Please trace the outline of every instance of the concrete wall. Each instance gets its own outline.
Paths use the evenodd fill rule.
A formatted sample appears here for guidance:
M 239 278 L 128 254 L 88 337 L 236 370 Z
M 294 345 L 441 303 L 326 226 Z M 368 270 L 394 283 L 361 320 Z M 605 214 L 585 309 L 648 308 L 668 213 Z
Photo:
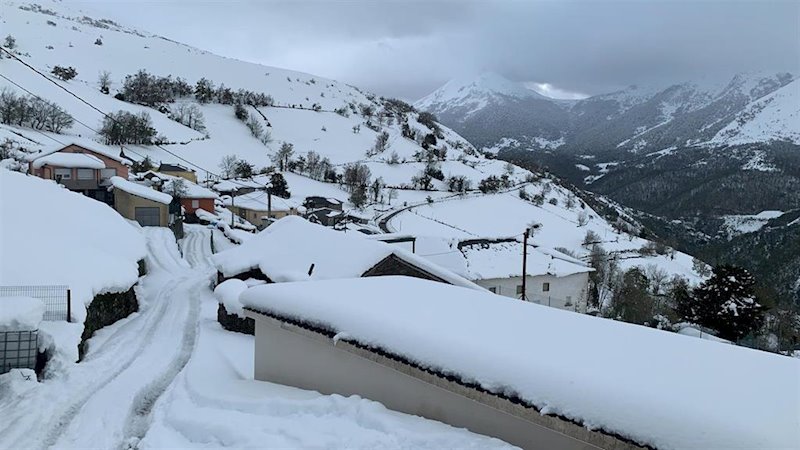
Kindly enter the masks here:
M 262 230 L 267 226 L 266 222 L 262 218 L 267 216 L 267 210 L 256 210 L 228 205 L 228 209 L 232 211 L 236 215 L 257 227 L 257 229 Z M 295 215 L 297 214 L 296 210 L 283 210 L 275 209 L 271 211 L 271 217 L 274 219 L 279 219 L 289 215 Z
M 135 207 L 156 207 L 160 208 L 160 225 L 165 227 L 169 225 L 168 216 L 168 205 L 157 202 L 136 196 L 119 189 L 114 189 L 114 207 L 122 216 L 131 220 L 135 220 Z
M 458 383 L 342 341 L 334 344 L 330 337 L 277 320 L 253 311 L 246 311 L 247 316 L 255 319 L 256 327 L 255 362 L 255 379 L 283 384 L 316 391 L 326 394 L 357 395 L 380 402 L 390 409 L 437 420 L 478 433 L 495 437 L 524 448 L 553 450 L 570 449 L 629 449 L 638 447 L 613 436 L 594 431 L 560 418 L 542 415 L 535 409 Z
M 558 308 L 581 312 L 586 312 L 586 301 L 588 289 L 588 272 L 559 277 L 550 275 L 527 276 L 526 296 L 529 301 Z M 488 289 L 494 288 L 496 294 L 514 298 L 521 298 L 517 293 L 517 286 L 522 285 L 522 277 L 513 277 L 509 278 L 502 278 L 479 280 L 474 280 L 475 283 Z M 549 292 L 543 291 L 543 283 L 550 283 Z

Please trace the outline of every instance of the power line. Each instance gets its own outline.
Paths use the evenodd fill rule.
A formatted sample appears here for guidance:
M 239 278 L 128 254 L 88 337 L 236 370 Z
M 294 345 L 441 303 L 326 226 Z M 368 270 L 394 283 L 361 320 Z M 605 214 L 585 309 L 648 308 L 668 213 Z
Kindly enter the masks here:
M 116 124 L 120 124 L 118 120 L 90 103 L 60 84 L 56 82 L 46 75 L 11 52 L 0 46 L 0 50 L 8 55 L 13 59 L 19 62 L 48 81 L 66 92 L 88 106 Z M 158 144 L 154 144 L 155 147 L 180 160 L 209 174 L 221 179 L 221 176 L 190 161 L 180 156 Z M 227 180 L 233 183 L 245 187 L 249 187 L 248 185 L 234 180 Z M 15 85 L 29 93 L 41 99 L 41 97 L 39 97 L 15 83 L 11 82 Z M 78 122 L 95 132 L 99 134 L 98 131 L 81 122 L 76 120 Z M 144 158 L 142 155 L 128 148 L 132 153 Z M 125 145 L 121 145 L 121 148 L 125 149 Z M 263 185 L 264 189 L 269 186 Z M 3 78 L 8 79 L 4 75 Z

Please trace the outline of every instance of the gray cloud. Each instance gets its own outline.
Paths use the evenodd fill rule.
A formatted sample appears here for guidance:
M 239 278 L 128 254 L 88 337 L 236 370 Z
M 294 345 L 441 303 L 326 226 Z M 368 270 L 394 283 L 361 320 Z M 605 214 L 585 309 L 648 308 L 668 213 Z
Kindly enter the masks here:
M 540 2 L 385 1 L 283 2 L 274 1 L 196 2 L 185 0 L 167 0 L 145 3 L 117 0 L 80 5 L 122 19 L 126 23 L 220 54 L 259 63 L 305 71 L 351 83 L 384 95 L 415 99 L 430 92 L 450 78 L 494 70 L 514 80 L 549 84 L 554 91 L 593 94 L 613 90 L 629 84 L 649 84 L 705 77 L 720 77 L 743 71 L 800 71 L 800 1 L 604 1 Z

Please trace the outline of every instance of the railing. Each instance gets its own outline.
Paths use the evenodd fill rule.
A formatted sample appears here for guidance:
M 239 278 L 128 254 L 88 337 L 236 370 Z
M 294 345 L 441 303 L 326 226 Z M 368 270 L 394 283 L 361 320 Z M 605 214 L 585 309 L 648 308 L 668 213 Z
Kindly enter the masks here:
M 37 285 L 33 286 L 0 286 L 0 305 L 2 305 L 2 297 L 14 297 L 18 296 L 38 298 L 45 304 L 45 311 L 43 319 L 46 321 L 64 321 L 71 322 L 71 292 L 68 286 L 64 285 Z

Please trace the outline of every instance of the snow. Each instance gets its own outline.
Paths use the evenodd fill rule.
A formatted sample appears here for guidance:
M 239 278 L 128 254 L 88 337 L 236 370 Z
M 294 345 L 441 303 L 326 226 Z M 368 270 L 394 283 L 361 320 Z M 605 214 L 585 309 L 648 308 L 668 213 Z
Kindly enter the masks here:
M 114 189 L 119 189 L 130 194 L 162 204 L 170 204 L 173 197 L 168 194 L 157 191 L 141 184 L 135 183 L 118 176 L 112 176 L 110 181 Z
M 6 297 L 0 298 L 0 328 L 0 332 L 9 331 L 15 331 L 36 330 L 43 318 L 45 310 L 44 305 L 41 300 L 35 298 L 20 296 L 14 297 Z
M 338 278 L 350 278 L 359 277 L 382 260 L 392 254 L 423 269 L 453 284 L 474 289 L 483 289 L 463 278 L 426 260 L 395 246 L 363 237 L 362 233 L 343 233 L 307 221 L 297 216 L 287 216 L 277 221 L 239 246 L 216 254 L 212 258 L 217 270 L 227 277 L 257 268 L 274 282 L 305 281 Z
M 255 211 L 260 211 L 266 213 L 268 210 L 268 194 L 264 191 L 254 191 L 247 194 L 235 195 L 232 201 L 230 197 L 226 196 L 223 200 L 223 204 L 230 205 Z M 272 211 L 289 211 L 297 208 L 301 205 L 291 199 L 285 199 L 272 194 L 271 203 Z
M 51 166 L 69 168 L 78 168 L 101 169 L 106 167 L 105 163 L 98 158 L 90 154 L 72 153 L 54 153 L 33 160 L 32 164 L 33 168 L 38 169 L 46 165 Z
M 382 277 L 351 280 L 330 280 L 304 284 L 286 283 L 257 286 L 245 291 L 239 299 L 247 307 L 284 316 L 349 336 L 348 340 L 405 357 L 419 365 L 475 383 L 491 392 L 515 396 L 552 414 L 560 414 L 593 428 L 599 428 L 660 448 L 792 448 L 800 437 L 800 405 L 795 395 L 785 395 L 796 389 L 800 362 L 792 358 L 690 338 L 658 330 L 568 312 L 447 285 L 403 277 Z M 769 372 L 770 384 L 754 386 L 753 380 Z M 592 345 L 586 345 L 585 336 L 591 336 Z M 579 329 L 582 333 L 566 333 L 562 331 Z
M 78 146 L 91 151 L 102 155 L 114 160 L 126 164 L 130 161 L 120 156 L 121 152 L 121 148 L 102 144 L 88 138 L 77 136 L 69 136 L 66 142 L 63 138 L 54 144 L 44 146 L 40 151 L 29 156 L 30 161 L 43 156 L 52 155 L 59 152 L 65 148 L 73 145 Z M 68 155 L 73 153 L 64 153 Z
M 136 289 L 141 309 L 127 318 L 98 331 L 89 342 L 86 358 L 79 364 L 69 362 L 39 382 L 31 371 L 13 371 L 0 377 L 0 415 L 3 419 L 0 448 L 217 448 L 221 447 L 318 448 L 509 448 L 505 443 L 432 421 L 387 410 L 378 403 L 357 397 L 332 396 L 253 380 L 253 337 L 223 330 L 216 320 L 217 303 L 209 287 L 213 272 L 207 261 L 211 254 L 209 228 L 189 226 L 181 247 L 191 266 L 182 257 L 169 230 L 150 226 L 141 230 L 147 237 L 149 272 Z M 45 322 L 41 325 L 64 325 L 53 336 L 76 329 L 79 339 L 81 327 L 63 322 Z
M 127 291 L 138 279 L 138 261 L 144 257 L 145 248 L 143 236 L 115 211 L 105 204 L 76 193 L 71 192 L 50 181 L 0 169 L 0 218 L 0 246 L 3 250 L 0 260 L 0 285 L 68 285 L 72 291 L 73 317 L 82 323 L 86 311 L 77 305 L 89 304 L 98 293 Z M 74 263 L 80 255 L 80 264 Z
M 162 191 L 170 195 L 174 194 L 172 191 L 172 182 L 181 182 L 187 191 L 182 195 L 183 198 L 206 199 L 214 199 L 219 198 L 217 194 L 211 190 L 203 187 L 199 185 L 181 177 L 166 174 L 152 171 L 149 171 L 139 176 L 153 180 L 157 180 L 162 187 Z
M 738 113 L 736 118 L 718 132 L 711 141 L 711 143 L 733 145 L 776 140 L 785 140 L 800 144 L 800 110 L 797 106 L 800 102 L 800 78 L 771 93 L 748 104 L 742 111 Z
M 547 98 L 526 87 L 523 83 L 513 82 L 496 73 L 487 72 L 474 77 L 454 78 L 430 94 L 415 102 L 415 106 L 420 110 L 437 110 L 441 112 L 456 108 L 469 108 L 469 112 L 465 116 L 481 109 L 499 96 L 511 97 L 520 99 L 527 98 L 541 98 Z
M 583 171 L 587 171 L 587 172 L 591 171 L 591 168 L 583 164 L 575 164 L 575 167 L 579 170 Z
M 242 292 L 248 289 L 248 285 L 245 281 L 233 278 L 225 281 L 217 286 L 214 290 L 215 297 L 225 306 L 226 311 L 230 314 L 235 314 L 241 317 L 244 317 L 242 306 L 238 299 Z
M 478 244 L 465 246 L 460 250 L 466 261 L 467 278 L 473 280 L 516 277 L 522 276 L 521 264 L 523 249 L 522 242 L 499 242 L 484 245 Z M 558 277 L 564 277 L 572 274 L 592 271 L 593 270 L 580 261 L 569 257 L 553 250 L 545 253 L 545 249 L 529 245 L 527 260 L 527 275 L 532 276 L 549 274 Z
M 722 216 L 724 222 L 721 229 L 730 237 L 742 234 L 755 232 L 761 229 L 771 220 L 780 217 L 784 213 L 781 211 L 775 211 L 770 210 L 763 211 L 755 215 L 730 215 Z

